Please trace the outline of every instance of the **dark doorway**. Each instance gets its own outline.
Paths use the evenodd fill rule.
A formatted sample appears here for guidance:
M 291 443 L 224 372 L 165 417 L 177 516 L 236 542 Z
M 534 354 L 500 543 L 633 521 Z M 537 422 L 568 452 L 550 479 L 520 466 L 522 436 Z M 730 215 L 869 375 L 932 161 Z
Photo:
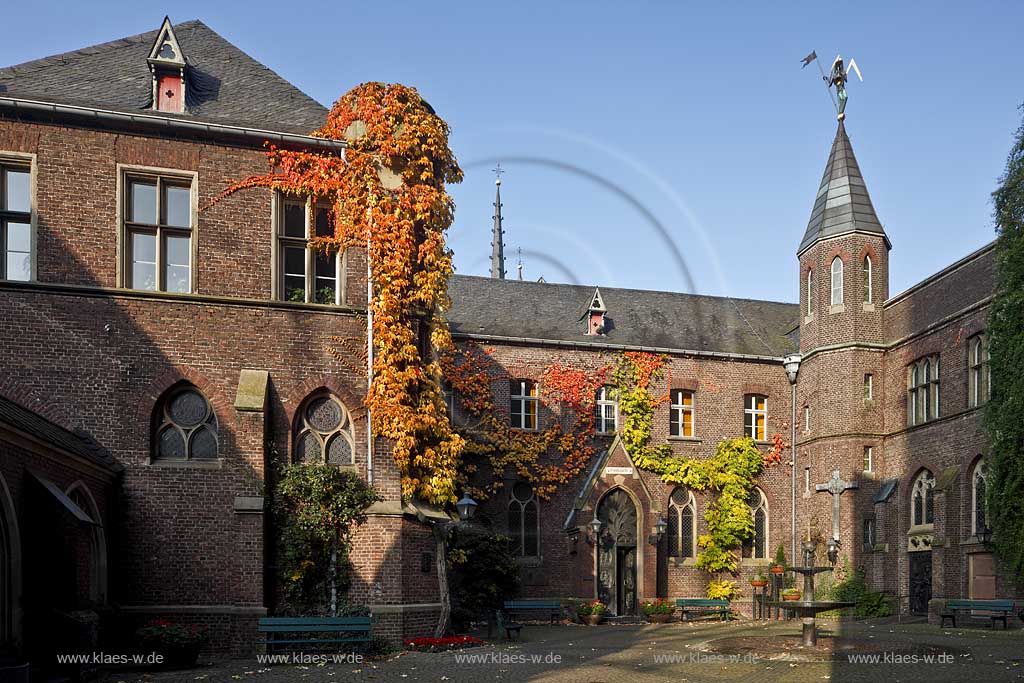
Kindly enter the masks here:
M 620 488 L 605 496 L 598 507 L 597 517 L 602 523 L 598 548 L 598 598 L 607 605 L 613 615 L 620 616 L 637 614 L 637 510 L 631 498 Z
M 932 588 L 932 555 L 931 551 L 909 553 L 909 609 L 912 614 L 927 615 L 928 611 L 928 604 L 931 598 Z

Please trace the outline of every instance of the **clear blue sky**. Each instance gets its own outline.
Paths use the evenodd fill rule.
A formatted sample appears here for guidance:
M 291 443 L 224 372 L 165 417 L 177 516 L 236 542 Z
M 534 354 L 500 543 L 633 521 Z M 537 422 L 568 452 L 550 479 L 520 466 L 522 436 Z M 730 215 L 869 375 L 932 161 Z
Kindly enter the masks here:
M 684 291 L 691 288 L 653 224 L 662 225 L 684 258 L 696 292 L 789 301 L 797 299 L 795 249 L 802 235 L 835 130 L 835 116 L 815 66 L 800 70 L 800 58 L 815 49 L 827 66 L 837 52 L 856 58 L 866 80 L 850 83 L 847 128 L 879 216 L 892 240 L 891 295 L 993 239 L 990 195 L 1002 170 L 1024 98 L 1019 31 L 1024 22 L 1024 3 L 908 3 L 852 1 L 831 3 L 533 2 L 198 2 L 179 0 L 173 3 L 7 3 L 0 64 L 7 65 L 157 28 L 166 11 L 175 22 L 198 18 L 326 105 L 364 80 L 396 81 L 417 87 L 453 128 L 452 145 L 466 173 L 465 183 L 452 189 L 459 208 L 450 237 L 459 273 L 487 273 L 494 159 L 506 159 L 503 192 L 509 275 L 515 276 L 515 249 L 524 248 L 526 278 Z

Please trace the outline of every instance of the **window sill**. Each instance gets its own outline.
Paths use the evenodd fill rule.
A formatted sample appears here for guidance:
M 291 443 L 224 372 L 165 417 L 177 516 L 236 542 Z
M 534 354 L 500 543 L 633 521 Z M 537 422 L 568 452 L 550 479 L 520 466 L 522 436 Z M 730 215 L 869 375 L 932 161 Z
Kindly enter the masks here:
M 695 566 L 696 558 L 686 557 L 687 558 L 671 557 L 667 557 L 669 567 L 690 567 Z
M 913 536 L 933 534 L 934 532 L 934 523 L 930 524 L 924 524 L 912 526 L 907 532 L 907 537 Z
M 861 476 L 865 479 L 873 481 L 879 479 L 878 473 L 873 470 L 861 470 Z
M 702 443 L 702 439 L 696 437 L 674 436 L 668 436 L 667 440 L 671 442 L 688 443 L 692 443 L 697 444 Z
M 223 468 L 223 459 L 218 458 L 213 460 L 166 460 L 158 459 L 149 461 L 148 466 L 157 468 L 178 469 L 215 470 Z
M 804 324 L 808 324 L 814 320 L 814 315 L 812 314 L 813 315 L 808 315 L 803 318 L 803 320 Z
M 864 304 L 863 302 L 863 311 L 868 312 L 874 312 L 875 310 L 875 306 L 873 303 L 869 303 L 865 302 Z
M 837 305 L 831 305 L 829 308 L 829 314 L 845 313 L 845 304 L 839 304 Z

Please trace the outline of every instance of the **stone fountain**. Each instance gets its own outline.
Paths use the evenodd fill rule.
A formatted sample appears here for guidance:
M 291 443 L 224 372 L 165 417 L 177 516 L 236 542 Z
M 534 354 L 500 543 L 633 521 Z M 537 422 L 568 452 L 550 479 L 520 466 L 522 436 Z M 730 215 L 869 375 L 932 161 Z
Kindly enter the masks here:
M 782 601 L 771 604 L 785 610 L 795 612 L 802 620 L 802 643 L 807 646 L 815 646 L 817 642 L 817 633 L 815 615 L 821 612 L 852 606 L 856 603 L 848 602 L 815 600 L 814 585 L 814 576 L 819 573 L 834 571 L 832 566 L 820 567 L 813 566 L 816 544 L 809 540 L 802 543 L 804 566 L 800 567 L 789 567 L 790 571 L 804 575 L 804 586 L 800 601 Z

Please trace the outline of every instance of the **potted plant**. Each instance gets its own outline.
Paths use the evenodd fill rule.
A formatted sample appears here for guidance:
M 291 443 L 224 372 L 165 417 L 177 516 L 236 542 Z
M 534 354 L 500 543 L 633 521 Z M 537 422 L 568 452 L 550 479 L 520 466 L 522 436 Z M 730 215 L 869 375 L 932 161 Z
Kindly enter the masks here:
M 782 591 L 782 597 L 784 601 L 799 601 L 801 597 L 801 590 L 794 588 L 788 588 Z
M 136 634 L 143 648 L 161 655 L 160 664 L 166 668 L 185 668 L 195 666 L 201 649 L 208 639 L 208 633 L 204 627 L 190 624 L 176 624 L 163 620 L 153 620 L 137 630 Z
M 644 613 L 651 623 L 666 623 L 670 620 L 676 606 L 671 602 L 662 598 L 658 598 L 652 601 L 648 600 L 643 602 L 642 607 Z
M 577 609 L 577 613 L 583 621 L 590 625 L 597 625 L 602 621 L 607 610 L 607 606 L 599 600 L 595 600 L 588 603 L 581 604 Z
M 755 576 L 750 579 L 750 585 L 755 588 L 762 588 L 768 585 L 768 580 L 763 572 L 758 572 Z
M 771 573 L 779 575 L 784 574 L 787 566 L 784 546 L 780 543 L 777 548 L 772 564 L 770 568 Z

